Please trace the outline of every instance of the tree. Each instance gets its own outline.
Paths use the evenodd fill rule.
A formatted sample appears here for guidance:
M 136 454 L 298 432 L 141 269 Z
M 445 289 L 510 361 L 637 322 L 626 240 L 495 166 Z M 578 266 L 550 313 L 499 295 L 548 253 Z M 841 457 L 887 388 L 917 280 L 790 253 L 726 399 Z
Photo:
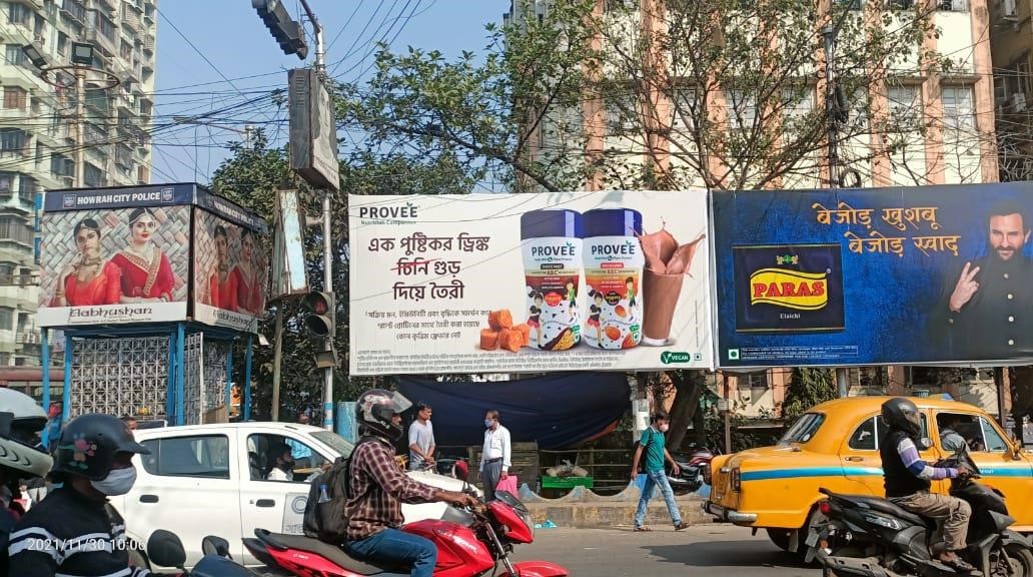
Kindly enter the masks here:
M 926 183 L 926 172 L 910 169 L 909 160 L 925 153 L 915 151 L 915 140 L 933 128 L 913 106 L 887 106 L 887 86 L 899 86 L 900 76 L 935 75 L 950 69 L 954 62 L 922 46 L 939 34 L 931 21 L 937 3 L 923 2 L 911 10 L 899 10 L 900 0 L 868 0 L 863 11 L 847 12 L 849 2 L 829 2 L 831 10 L 818 12 L 819 3 L 794 0 L 645 0 L 633 2 L 578 0 L 551 2 L 540 18 L 531 0 L 517 0 L 509 22 L 503 26 L 487 25 L 488 43 L 480 55 L 469 50 L 450 62 L 440 52 L 411 49 L 401 55 L 380 49 L 374 76 L 364 85 L 342 85 L 339 119 L 366 132 L 382 147 L 449 153 L 468 171 L 506 184 L 512 192 L 614 188 L 671 190 L 699 185 L 714 189 L 821 186 L 830 174 L 827 150 L 830 122 L 836 122 L 841 161 L 869 177 L 873 166 L 902 164 L 920 185 Z M 824 111 L 824 56 L 821 26 L 841 22 L 834 62 L 837 72 L 835 120 Z M 676 372 L 650 376 L 656 382 L 669 378 L 676 393 L 673 414 L 691 417 L 701 392 L 701 379 L 686 379 Z
M 837 398 L 837 388 L 835 374 L 831 369 L 801 368 L 794 368 L 791 373 L 790 379 L 782 406 L 782 416 L 786 423 L 792 423 L 802 414 L 817 404 Z
M 474 178 L 459 168 L 447 154 L 420 158 L 390 152 L 378 153 L 367 149 L 353 151 L 341 163 L 341 190 L 357 194 L 424 194 L 467 192 L 474 186 Z M 293 181 L 285 148 L 269 148 L 265 135 L 259 134 L 253 147 L 233 146 L 233 156 L 223 162 L 213 175 L 212 189 L 256 212 L 272 224 L 274 215 L 275 190 Z M 297 301 L 281 299 L 273 303 L 260 323 L 259 331 L 273 339 L 275 307 L 284 307 L 284 334 L 280 400 L 282 413 L 289 420 L 301 409 L 322 407 L 322 371 L 315 368 L 312 355 L 323 346 L 320 341 L 309 338 L 305 330 Z M 349 347 L 348 298 L 349 277 L 346 197 L 343 193 L 332 200 L 332 220 L 345 226 L 332 226 L 334 234 L 331 243 L 335 261 L 334 286 L 337 293 L 336 330 L 334 341 L 340 363 L 334 382 L 335 401 L 355 399 L 364 389 L 391 385 L 384 377 L 352 377 L 347 372 Z M 259 417 L 270 416 L 273 373 L 273 347 L 255 346 L 253 359 L 254 411 Z M 306 235 L 309 285 L 314 290 L 323 290 L 322 228 L 311 228 Z M 321 195 L 298 183 L 302 203 L 308 214 L 320 214 Z M 242 364 L 236 364 L 237 380 L 243 381 Z

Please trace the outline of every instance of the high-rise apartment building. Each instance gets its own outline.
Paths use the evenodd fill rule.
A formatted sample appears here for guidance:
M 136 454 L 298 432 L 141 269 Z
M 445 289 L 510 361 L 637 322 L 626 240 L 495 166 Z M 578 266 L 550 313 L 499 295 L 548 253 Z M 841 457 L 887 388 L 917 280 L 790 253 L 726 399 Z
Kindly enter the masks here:
M 0 2 L 0 37 L 3 42 L 0 65 L 0 209 L 0 366 L 39 365 L 40 339 L 34 316 L 38 305 L 38 276 L 35 259 L 38 248 L 38 217 L 41 195 L 50 189 L 128 185 L 149 182 L 151 162 L 150 124 L 154 106 L 156 11 L 155 0 L 10 0 Z M 92 46 L 92 62 L 78 64 L 84 76 L 82 135 L 78 134 L 77 92 L 72 56 L 77 43 Z M 76 182 L 76 160 L 81 150 L 82 182 Z M 43 59 L 34 62 L 25 49 L 30 44 Z

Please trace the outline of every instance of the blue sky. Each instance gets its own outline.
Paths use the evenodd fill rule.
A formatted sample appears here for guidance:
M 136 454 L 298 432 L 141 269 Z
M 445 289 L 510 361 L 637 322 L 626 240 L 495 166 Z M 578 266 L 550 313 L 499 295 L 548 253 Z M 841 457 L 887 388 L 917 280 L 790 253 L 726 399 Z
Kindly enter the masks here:
M 211 174 L 228 154 L 226 143 L 243 140 L 240 131 L 247 122 L 267 125 L 266 133 L 283 143 L 286 134 L 285 113 L 272 106 L 249 103 L 275 87 L 286 87 L 287 69 L 309 65 L 314 60 L 315 44 L 311 39 L 309 59 L 304 63 L 295 56 L 284 55 L 248 0 L 166 0 L 158 2 L 156 127 L 173 123 L 175 116 L 191 116 L 216 111 L 205 121 L 216 126 L 184 125 L 156 130 L 152 182 L 189 181 L 208 182 Z M 509 0 L 310 0 L 310 4 L 325 28 L 328 72 L 346 82 L 368 77 L 373 65 L 372 46 L 379 40 L 388 41 L 396 52 L 410 46 L 439 50 L 452 57 L 462 50 L 479 50 L 486 45 L 485 23 L 501 21 L 510 4 Z M 298 0 L 282 0 L 296 20 L 301 11 Z

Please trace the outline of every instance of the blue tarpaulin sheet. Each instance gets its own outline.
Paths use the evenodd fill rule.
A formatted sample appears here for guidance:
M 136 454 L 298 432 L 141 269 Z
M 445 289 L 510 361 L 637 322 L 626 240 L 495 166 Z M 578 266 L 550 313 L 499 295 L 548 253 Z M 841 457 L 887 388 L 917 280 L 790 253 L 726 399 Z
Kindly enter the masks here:
M 510 430 L 513 442 L 537 442 L 540 449 L 558 449 L 570 447 L 594 438 L 616 422 L 630 407 L 630 393 L 626 376 L 621 373 L 587 373 L 573 375 L 567 374 L 501 382 L 439 382 L 432 379 L 399 376 L 398 389 L 414 403 L 422 401 L 432 405 L 435 440 L 438 446 L 458 446 L 481 445 L 484 435 L 483 416 L 488 409 L 500 410 L 502 424 Z

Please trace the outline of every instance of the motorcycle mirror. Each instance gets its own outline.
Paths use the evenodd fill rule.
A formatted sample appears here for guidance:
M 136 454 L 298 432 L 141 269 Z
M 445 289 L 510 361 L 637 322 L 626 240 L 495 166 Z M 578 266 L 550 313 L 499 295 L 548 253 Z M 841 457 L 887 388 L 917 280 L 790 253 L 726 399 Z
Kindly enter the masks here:
M 168 531 L 159 529 L 153 532 L 148 540 L 147 547 L 147 555 L 154 564 L 164 567 L 172 567 L 183 569 L 186 561 L 186 554 L 182 543 L 178 536 Z
M 202 551 L 204 555 L 215 555 L 231 559 L 232 558 L 229 552 L 229 543 L 227 540 L 217 536 L 206 536 L 202 541 Z
M 927 450 L 932 448 L 933 444 L 932 440 L 926 437 L 923 438 L 918 441 L 919 450 Z

